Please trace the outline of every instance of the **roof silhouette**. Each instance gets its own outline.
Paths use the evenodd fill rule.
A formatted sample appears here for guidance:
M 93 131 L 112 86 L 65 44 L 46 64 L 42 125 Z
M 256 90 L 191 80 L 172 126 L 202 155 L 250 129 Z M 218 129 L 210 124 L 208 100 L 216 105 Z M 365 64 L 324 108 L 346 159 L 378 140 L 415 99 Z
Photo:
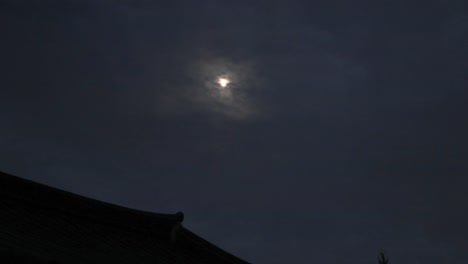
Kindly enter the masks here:
M 247 263 L 201 238 L 182 226 L 183 213 L 169 214 L 160 214 L 136 210 L 95 200 L 0 172 L 0 261 L 2 256 L 24 256 L 42 261 L 37 263 L 106 263 L 120 264 L 129 263 L 210 263 L 225 264 L 235 263 L 242 264 Z

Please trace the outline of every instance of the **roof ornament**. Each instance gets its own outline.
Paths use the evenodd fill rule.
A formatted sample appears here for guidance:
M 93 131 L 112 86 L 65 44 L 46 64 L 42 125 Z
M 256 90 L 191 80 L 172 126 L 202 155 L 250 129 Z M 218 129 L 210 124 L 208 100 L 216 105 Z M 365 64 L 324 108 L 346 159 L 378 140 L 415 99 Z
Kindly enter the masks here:
M 182 223 L 182 222 L 184 219 L 184 214 L 181 212 L 177 212 L 176 215 L 176 222 L 172 228 L 170 232 L 170 239 L 171 243 L 174 243 L 176 240 L 176 236 L 181 227 Z

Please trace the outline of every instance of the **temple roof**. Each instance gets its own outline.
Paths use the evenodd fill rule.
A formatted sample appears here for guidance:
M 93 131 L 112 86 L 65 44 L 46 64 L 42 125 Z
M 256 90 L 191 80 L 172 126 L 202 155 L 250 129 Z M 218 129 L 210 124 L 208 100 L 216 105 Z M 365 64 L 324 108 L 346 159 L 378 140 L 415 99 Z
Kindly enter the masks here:
M 128 208 L 107 203 L 92 199 L 0 172 L 0 253 L 25 255 L 43 260 L 61 263 L 202 263 L 247 263 L 203 239 L 182 226 L 184 217 L 183 213 L 167 214 L 152 213 Z

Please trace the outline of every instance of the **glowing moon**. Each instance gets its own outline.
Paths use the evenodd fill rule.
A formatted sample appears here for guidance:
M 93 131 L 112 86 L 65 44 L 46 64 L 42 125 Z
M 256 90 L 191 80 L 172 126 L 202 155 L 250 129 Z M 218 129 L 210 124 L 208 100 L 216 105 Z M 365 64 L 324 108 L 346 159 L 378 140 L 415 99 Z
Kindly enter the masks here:
M 230 82 L 230 80 L 226 78 L 219 78 L 218 80 L 218 84 L 223 88 L 227 87 L 227 86 Z

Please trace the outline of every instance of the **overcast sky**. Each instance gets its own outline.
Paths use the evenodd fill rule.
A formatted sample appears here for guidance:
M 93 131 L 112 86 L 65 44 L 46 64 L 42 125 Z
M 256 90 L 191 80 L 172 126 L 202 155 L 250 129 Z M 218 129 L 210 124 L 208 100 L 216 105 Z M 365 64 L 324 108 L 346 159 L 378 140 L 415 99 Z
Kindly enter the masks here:
M 184 226 L 224 249 L 252 263 L 263 264 L 347 263 L 376 264 L 380 248 L 387 250 L 391 263 L 410 264 L 463 263 L 468 257 L 468 89 L 468 2 L 463 0 L 411 1 L 301 1 L 297 0 L 253 1 L 187 0 L 183 1 L 111 0 L 1 0 L 0 8 L 0 170 L 90 197 L 134 208 L 162 213 L 185 212 Z M 225 89 L 215 82 L 222 77 L 231 81 Z

